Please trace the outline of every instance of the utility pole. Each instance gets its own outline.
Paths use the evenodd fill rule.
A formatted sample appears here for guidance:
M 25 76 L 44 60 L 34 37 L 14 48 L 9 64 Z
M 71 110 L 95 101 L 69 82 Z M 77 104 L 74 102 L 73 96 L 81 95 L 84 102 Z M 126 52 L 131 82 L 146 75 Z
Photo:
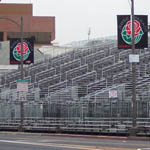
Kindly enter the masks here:
M 21 36 L 21 80 L 25 79 L 24 78 L 23 62 L 23 17 L 21 16 L 20 30 Z M 18 130 L 23 131 L 24 117 L 24 106 L 23 97 L 21 97 L 20 106 L 20 119 L 21 117 L 20 122 L 20 129 Z
M 131 133 L 134 137 L 136 134 L 136 119 L 137 115 L 136 100 L 136 62 L 132 62 L 132 130 L 131 132 L 133 133 Z M 131 18 L 132 24 L 131 22 L 132 30 L 132 51 L 133 55 L 136 54 L 135 47 L 134 36 L 135 38 L 134 31 L 134 27 L 135 29 L 134 24 L 134 18 L 135 20 L 134 13 L 134 0 L 131 0 Z
M 88 42 L 90 40 L 91 30 L 91 28 L 89 28 L 88 33 Z

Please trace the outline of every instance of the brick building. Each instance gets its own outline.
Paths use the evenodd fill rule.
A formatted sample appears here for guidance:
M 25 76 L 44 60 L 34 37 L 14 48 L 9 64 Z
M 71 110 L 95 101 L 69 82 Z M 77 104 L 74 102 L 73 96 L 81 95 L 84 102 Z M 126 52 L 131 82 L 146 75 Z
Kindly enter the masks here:
M 51 42 L 51 41 L 55 40 L 55 17 L 35 16 L 33 16 L 33 5 L 31 4 L 8 4 L 0 3 L 0 41 L 5 41 L 9 39 L 10 38 L 20 38 L 20 19 L 22 15 L 23 19 L 23 37 L 26 38 L 31 37 L 29 38 L 34 38 L 36 44 L 50 44 Z

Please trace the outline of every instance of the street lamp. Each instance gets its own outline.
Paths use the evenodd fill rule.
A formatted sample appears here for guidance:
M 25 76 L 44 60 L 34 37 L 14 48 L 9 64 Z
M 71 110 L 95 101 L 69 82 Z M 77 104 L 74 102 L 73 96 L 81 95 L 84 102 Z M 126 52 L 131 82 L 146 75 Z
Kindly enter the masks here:
M 20 22 L 21 20 L 20 24 L 14 20 L 10 18 L 3 16 L 5 17 L 0 17 L 0 19 L 8 20 L 9 21 L 17 25 L 18 27 L 19 25 L 21 35 L 20 39 L 21 37 L 21 61 L 20 59 L 21 63 L 21 69 L 20 67 L 21 73 L 21 80 L 25 79 L 24 78 L 23 67 L 23 18 L 21 15 Z M 23 126 L 24 122 L 23 124 L 24 120 L 24 104 L 22 100 L 21 99 L 20 106 L 20 118 L 21 116 L 20 122 L 19 131 L 23 131 Z

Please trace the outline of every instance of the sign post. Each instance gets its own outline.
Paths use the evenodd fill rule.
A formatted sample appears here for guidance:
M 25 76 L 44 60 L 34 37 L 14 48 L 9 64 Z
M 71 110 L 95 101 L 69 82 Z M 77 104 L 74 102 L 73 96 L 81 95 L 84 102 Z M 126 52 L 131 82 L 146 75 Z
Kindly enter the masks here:
M 136 49 L 141 49 L 148 48 L 148 16 L 146 15 L 134 15 L 134 0 L 131 0 L 131 15 L 119 15 L 117 16 L 118 32 L 118 49 L 131 49 L 132 51 L 132 55 L 129 56 L 129 62 L 132 63 L 132 127 L 130 133 L 131 135 L 136 136 L 137 122 L 136 124 L 137 116 L 136 95 L 136 63 L 140 62 L 139 61 L 139 55 L 137 55 L 137 53 Z

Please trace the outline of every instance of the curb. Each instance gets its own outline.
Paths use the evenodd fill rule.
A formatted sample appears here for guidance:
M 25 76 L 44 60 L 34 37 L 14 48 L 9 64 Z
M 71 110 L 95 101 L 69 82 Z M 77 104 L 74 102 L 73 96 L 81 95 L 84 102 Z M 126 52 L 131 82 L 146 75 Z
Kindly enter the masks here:
M 99 136 L 85 135 L 79 135 L 65 134 L 41 134 L 41 136 L 55 136 L 64 137 L 79 138 L 89 138 L 100 139 L 115 140 L 128 140 L 143 141 L 150 141 L 150 137 L 124 137 L 110 136 Z
M 123 137 L 119 136 L 121 137 L 113 136 L 102 136 L 98 135 L 100 136 L 88 135 L 83 135 L 67 134 L 61 134 L 55 133 L 57 134 L 51 133 L 35 133 L 19 132 L 0 132 L 0 134 L 4 134 L 19 135 L 27 135 L 31 136 L 29 135 L 34 136 L 54 136 L 61 137 L 80 138 L 87 138 L 100 139 L 115 140 L 121 140 L 125 141 L 129 140 L 142 141 L 150 141 L 150 137 Z

